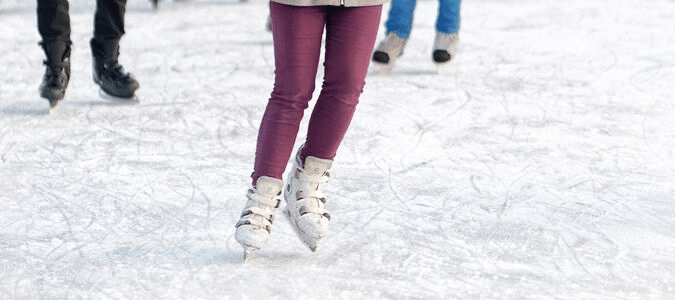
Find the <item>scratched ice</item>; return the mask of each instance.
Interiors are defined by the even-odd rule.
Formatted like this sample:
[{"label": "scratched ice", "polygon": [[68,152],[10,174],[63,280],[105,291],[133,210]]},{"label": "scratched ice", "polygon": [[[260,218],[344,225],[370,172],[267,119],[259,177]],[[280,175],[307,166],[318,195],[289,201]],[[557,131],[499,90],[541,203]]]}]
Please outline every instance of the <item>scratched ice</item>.
[{"label": "scratched ice", "polygon": [[317,253],[308,252],[280,214],[266,248],[256,252],[247,264],[241,264],[242,250],[233,238],[234,225],[243,206],[253,160],[257,128],[273,84],[272,36],[264,30],[267,1],[202,0],[161,2],[156,12],[147,0],[129,0],[121,63],[140,80],[139,106],[112,105],[99,98],[91,77],[88,41],[91,35],[94,1],[71,0],[73,76],[66,97],[57,113],[47,116],[47,102],[36,93],[44,69],[35,18],[35,1],[1,0],[0,9],[0,299],[608,299],[675,299],[675,61],[674,0],[601,1],[472,0],[464,3],[459,57],[442,76],[435,75],[431,52],[437,1],[419,0],[408,48],[389,77],[370,74],[355,118],[336,159],[330,183],[326,187],[333,219],[330,235],[323,240]]}]

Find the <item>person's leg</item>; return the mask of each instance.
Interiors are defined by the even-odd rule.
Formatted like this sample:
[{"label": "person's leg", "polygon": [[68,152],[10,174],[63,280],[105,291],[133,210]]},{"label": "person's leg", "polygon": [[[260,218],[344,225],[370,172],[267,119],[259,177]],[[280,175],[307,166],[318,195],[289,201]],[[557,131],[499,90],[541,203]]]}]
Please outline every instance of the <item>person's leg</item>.
[{"label": "person's leg", "polygon": [[67,0],[37,0],[37,14],[38,30],[42,39],[42,43],[47,43],[57,41],[70,45],[71,43],[70,36],[71,32],[69,14],[69,4]]},{"label": "person's leg", "polygon": [[59,101],[64,98],[70,76],[70,63],[71,43],[70,36],[71,32],[69,14],[69,4],[67,0],[38,0],[37,5],[37,16],[38,28],[41,38],[40,44],[44,51],[46,56],[44,63],[46,67],[39,89],[40,96],[50,101],[50,108],[56,107]]},{"label": "person's leg", "polygon": [[236,225],[235,239],[241,244],[245,252],[244,257],[245,261],[250,252],[260,248],[265,244],[270,234],[276,211],[280,204],[283,185],[282,175],[291,153],[302,117],[314,90],[326,13],[326,7],[307,7],[293,6],[270,2],[275,58],[275,84],[262,119],[258,135],[252,186],[247,196],[248,200],[239,221]]},{"label": "person's leg", "polygon": [[392,69],[396,61],[402,54],[411,30],[413,21],[413,14],[417,0],[392,0],[388,18],[385,23],[386,33],[385,38],[379,44],[372,56],[372,60],[376,63],[375,68],[376,73],[381,75],[389,73]]},{"label": "person's leg", "polygon": [[326,26],[325,74],[321,92],[311,115],[306,141],[298,156],[294,159],[293,166],[286,177],[286,189],[284,187],[285,211],[295,232],[302,242],[313,251],[317,250],[318,242],[327,235],[331,216],[324,206],[328,200],[321,190],[321,186],[328,181],[333,159],[349,125],[365,83],[365,78],[378,29],[382,5],[361,7],[329,7]]},{"label": "person's leg", "polygon": [[94,38],[97,42],[102,44],[110,42],[117,44],[125,32],[125,25],[124,20],[125,14],[126,0],[97,0],[96,9],[94,17]]},{"label": "person's leg", "polygon": [[437,32],[447,34],[451,34],[458,33],[460,26],[461,19],[460,18],[460,12],[461,0],[439,0],[439,9],[436,27]]},{"label": "person's leg", "polygon": [[258,177],[265,176],[281,179],[287,163],[291,155],[301,120],[314,91],[319,59],[326,16],[326,8],[317,6],[301,7],[270,2],[275,58],[275,84],[262,119],[258,135],[254,169],[252,176],[254,186]]},{"label": "person's leg", "polygon": [[97,0],[96,10],[94,16],[94,35],[90,42],[94,59],[96,64],[109,63],[117,63],[119,42],[124,33],[124,20],[126,0]]},{"label": "person's leg", "polygon": [[120,40],[125,33],[125,25],[124,20],[127,0],[97,0],[97,4],[94,19],[94,35],[90,42],[93,59],[93,72],[94,82],[100,86],[102,91],[111,96],[121,99],[134,100],[135,91],[141,86],[132,75],[126,72],[118,62]]},{"label": "person's leg", "polygon": [[436,25],[436,34],[434,39],[434,43],[432,51],[432,60],[439,65],[439,73],[442,73],[444,68],[442,67],[454,59],[457,53],[459,40],[460,20],[460,8],[461,0],[439,0],[439,8],[438,17]]},{"label": "person's leg", "polygon": [[46,63],[51,64],[58,64],[63,62],[65,58],[70,57],[70,46],[72,43],[70,37],[71,31],[69,13],[69,4],[67,0],[38,0],[37,5],[37,12],[38,30],[41,36],[41,40],[40,44],[44,50],[47,58]]},{"label": "person's leg", "polygon": [[408,38],[412,27],[414,10],[416,5],[416,0],[392,0],[388,18],[385,24],[386,29],[386,33],[393,32],[401,38],[406,39]]},{"label": "person's leg", "polygon": [[331,8],[332,13],[328,16],[327,27],[325,62],[325,74],[321,93],[313,110],[309,125],[307,138],[301,154],[301,158],[312,156],[322,159],[333,159],[350,123],[364,86],[370,58],[377,34],[382,7],[382,5],[361,7],[337,7]]}]

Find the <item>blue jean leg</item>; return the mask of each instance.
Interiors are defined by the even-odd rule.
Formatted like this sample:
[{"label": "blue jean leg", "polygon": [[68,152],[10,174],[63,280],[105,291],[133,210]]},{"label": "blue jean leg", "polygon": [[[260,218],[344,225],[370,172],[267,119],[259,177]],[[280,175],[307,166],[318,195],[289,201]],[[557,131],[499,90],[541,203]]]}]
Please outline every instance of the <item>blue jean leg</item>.
[{"label": "blue jean leg", "polygon": [[439,32],[450,34],[459,32],[460,26],[460,10],[461,0],[439,0],[439,9],[437,21],[436,26],[436,30]]},{"label": "blue jean leg", "polygon": [[385,24],[387,34],[388,33],[393,32],[403,39],[407,39],[409,37],[413,21],[413,14],[416,4],[416,0],[392,0],[388,18]]}]

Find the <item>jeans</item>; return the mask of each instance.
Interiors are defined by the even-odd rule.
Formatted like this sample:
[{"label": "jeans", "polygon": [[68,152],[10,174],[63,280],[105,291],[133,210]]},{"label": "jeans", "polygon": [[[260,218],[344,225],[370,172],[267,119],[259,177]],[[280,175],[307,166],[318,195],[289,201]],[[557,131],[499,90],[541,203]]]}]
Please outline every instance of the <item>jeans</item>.
[{"label": "jeans", "polygon": [[[413,20],[413,14],[417,0],[392,0],[388,18],[385,24],[387,33],[393,32],[403,39],[407,39],[411,32]],[[439,32],[448,34],[457,33],[460,27],[460,8],[461,0],[439,0],[439,10],[435,29]]]}]

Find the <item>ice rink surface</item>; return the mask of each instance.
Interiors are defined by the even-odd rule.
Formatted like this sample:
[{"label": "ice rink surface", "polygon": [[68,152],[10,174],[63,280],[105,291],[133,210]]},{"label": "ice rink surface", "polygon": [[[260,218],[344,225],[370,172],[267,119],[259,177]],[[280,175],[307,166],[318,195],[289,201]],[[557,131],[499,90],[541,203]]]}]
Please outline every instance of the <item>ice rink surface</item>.
[{"label": "ice rink surface", "polygon": [[[419,1],[413,31],[403,56],[389,76],[370,74],[354,120],[335,161],[330,182],[324,189],[333,218],[331,231],[315,254],[306,250],[280,213],[267,246],[242,265],[242,249],[232,236],[243,205],[253,163],[257,129],[273,84],[272,35],[264,30],[268,4],[262,0],[244,3],[222,0],[164,1],[156,12],[146,0],[128,0],[126,33],[121,46],[121,62],[141,83],[138,106],[117,105],[100,99],[91,78],[90,40],[95,1],[71,0],[73,73],[66,97],[56,114],[47,114],[48,103],[36,93],[44,70],[35,17],[35,1],[1,0],[0,9],[0,299],[606,299],[675,299],[675,25],[675,0],[591,0],[586,1],[470,0],[463,3],[460,53],[443,75],[437,75],[431,57],[437,1]],[[297,145],[304,139],[305,119]]]}]

